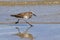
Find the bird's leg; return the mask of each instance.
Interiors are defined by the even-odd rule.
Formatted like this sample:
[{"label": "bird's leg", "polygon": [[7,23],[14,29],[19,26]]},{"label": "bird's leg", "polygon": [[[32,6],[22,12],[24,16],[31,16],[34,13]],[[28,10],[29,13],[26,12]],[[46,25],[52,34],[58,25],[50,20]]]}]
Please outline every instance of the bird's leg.
[{"label": "bird's leg", "polygon": [[27,32],[32,26],[33,28],[33,25],[26,21],[25,22],[31,26],[27,28],[26,31]]},{"label": "bird's leg", "polygon": [[24,32],[25,33],[29,32],[28,31],[32,26],[28,27]]},{"label": "bird's leg", "polygon": [[26,21],[25,22],[30,25],[31,28],[33,25]]},{"label": "bird's leg", "polygon": [[28,22],[25,20],[24,20],[26,23],[30,25],[31,26],[27,28],[24,33],[28,33],[26,32],[32,27],[34,26]]},{"label": "bird's leg", "polygon": [[17,26],[16,29],[17,29],[19,33],[21,33],[19,28]]},{"label": "bird's leg", "polygon": [[15,24],[19,23],[19,19],[20,20],[19,18],[16,23],[15,21]]}]

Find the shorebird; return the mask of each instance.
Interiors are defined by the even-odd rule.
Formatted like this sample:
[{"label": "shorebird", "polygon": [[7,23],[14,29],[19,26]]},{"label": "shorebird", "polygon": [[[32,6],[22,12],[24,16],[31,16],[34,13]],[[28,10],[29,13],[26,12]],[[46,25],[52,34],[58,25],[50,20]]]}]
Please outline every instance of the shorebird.
[{"label": "shorebird", "polygon": [[[26,38],[32,40],[34,40],[34,38],[32,34],[26,32],[28,31],[28,30],[22,33],[21,33],[19,28],[17,26],[16,28],[18,31],[18,33],[14,35],[20,36],[18,37],[22,38]],[[27,29],[28,29],[28,28],[27,27]]]},{"label": "shorebird", "polygon": [[[31,12],[24,12],[14,15],[10,15],[13,17],[20,18],[25,19],[29,19],[33,16],[37,16]],[[32,26],[30,23],[25,20],[25,22]],[[19,23],[19,20],[21,19],[18,19],[17,23],[16,21],[15,24]]]}]

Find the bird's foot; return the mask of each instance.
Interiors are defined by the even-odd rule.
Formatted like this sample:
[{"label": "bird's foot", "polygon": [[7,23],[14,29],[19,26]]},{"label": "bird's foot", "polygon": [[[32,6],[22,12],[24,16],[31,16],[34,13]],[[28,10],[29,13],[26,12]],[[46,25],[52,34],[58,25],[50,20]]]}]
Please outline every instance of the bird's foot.
[{"label": "bird's foot", "polygon": [[33,25],[29,25],[32,27],[33,27]]},{"label": "bird's foot", "polygon": [[16,24],[20,22],[15,22],[15,24]]}]

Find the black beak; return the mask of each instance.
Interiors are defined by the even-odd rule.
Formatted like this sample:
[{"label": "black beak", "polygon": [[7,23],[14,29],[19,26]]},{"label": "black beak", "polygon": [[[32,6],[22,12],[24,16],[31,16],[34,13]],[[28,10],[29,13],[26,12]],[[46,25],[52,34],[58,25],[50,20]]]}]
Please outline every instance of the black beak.
[{"label": "black beak", "polygon": [[35,14],[32,15],[37,16]]}]

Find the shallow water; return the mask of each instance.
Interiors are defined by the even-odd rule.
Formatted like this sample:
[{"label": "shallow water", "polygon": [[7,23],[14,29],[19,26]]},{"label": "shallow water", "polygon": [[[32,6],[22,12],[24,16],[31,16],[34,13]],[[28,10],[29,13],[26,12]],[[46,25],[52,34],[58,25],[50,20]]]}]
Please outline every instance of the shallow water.
[{"label": "shallow water", "polygon": [[[32,34],[35,38],[34,40],[60,40],[60,24],[32,24],[35,26],[31,28],[28,32]],[[14,25],[14,24],[10,25],[0,25],[0,40],[25,40],[23,39],[22,39],[17,36],[13,35],[13,34],[17,33],[17,29],[16,31],[15,27],[19,27],[21,30],[20,29],[21,32],[25,31],[26,28],[30,26],[26,25],[26,24],[21,25],[23,24],[15,26]],[[24,25],[26,26],[23,26]]]},{"label": "shallow water", "polygon": [[[30,20],[27,21],[39,22],[60,22],[60,5],[41,5],[31,6],[27,5],[29,6],[0,6],[0,22],[15,22],[17,19],[13,17],[9,16],[12,14],[18,14],[18,13],[31,11],[38,16],[36,17],[33,16]],[[38,21],[37,20],[38,18]]]}]

